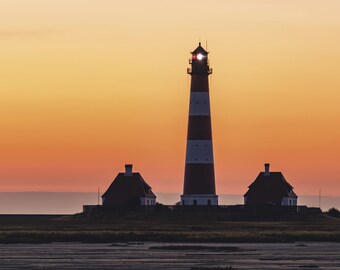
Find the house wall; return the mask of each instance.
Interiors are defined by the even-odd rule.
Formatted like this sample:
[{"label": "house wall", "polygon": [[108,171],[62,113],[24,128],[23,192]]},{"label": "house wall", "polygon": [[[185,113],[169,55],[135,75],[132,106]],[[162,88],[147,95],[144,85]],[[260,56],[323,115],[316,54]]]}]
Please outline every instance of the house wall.
[{"label": "house wall", "polygon": [[[156,205],[156,198],[144,197],[140,197],[139,200],[140,198],[141,205]],[[102,197],[102,203],[104,206],[105,197]],[[125,203],[115,203],[117,204],[112,204],[115,205],[122,205]]]},{"label": "house wall", "polygon": [[282,200],[282,201],[281,205],[286,206],[296,206],[297,204],[297,198],[288,197],[284,197]]},{"label": "house wall", "polygon": [[155,198],[145,197],[140,197],[141,205],[154,205],[156,204],[156,200]]},{"label": "house wall", "polygon": [[[297,204],[297,198],[289,197],[284,197],[282,200],[281,205],[284,206],[296,206]],[[244,204],[247,204],[247,198],[245,195],[244,200]]]}]

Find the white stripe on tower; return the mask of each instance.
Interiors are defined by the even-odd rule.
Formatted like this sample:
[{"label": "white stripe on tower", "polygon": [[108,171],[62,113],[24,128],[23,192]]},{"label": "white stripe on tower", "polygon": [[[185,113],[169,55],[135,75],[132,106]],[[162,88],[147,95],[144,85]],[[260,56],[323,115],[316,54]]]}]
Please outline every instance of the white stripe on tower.
[{"label": "white stripe on tower", "polygon": [[209,92],[191,92],[190,97],[190,103],[189,112],[189,116],[210,116],[210,107]]},{"label": "white stripe on tower", "polygon": [[214,163],[213,159],[212,142],[211,140],[188,140],[187,142],[186,157],[186,163],[189,164],[212,164]]}]

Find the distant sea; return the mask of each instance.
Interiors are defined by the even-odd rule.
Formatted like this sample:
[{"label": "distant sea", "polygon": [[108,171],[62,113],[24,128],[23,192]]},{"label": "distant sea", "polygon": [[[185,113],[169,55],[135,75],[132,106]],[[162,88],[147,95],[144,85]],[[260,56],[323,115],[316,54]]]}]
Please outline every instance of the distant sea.
[{"label": "distant sea", "polygon": [[[4,192],[0,192],[0,214],[72,214],[82,212],[82,206],[85,205],[98,204],[97,193],[67,192]],[[227,194],[219,194],[219,204],[224,205],[230,205],[243,204],[243,195]],[[180,193],[160,193],[156,193],[158,202],[167,205],[172,205],[179,201]],[[340,210],[340,197],[324,196],[321,199],[321,208],[325,211],[332,207],[334,207]],[[319,207],[319,196],[300,195],[298,201],[298,205],[306,205],[310,207]]]}]

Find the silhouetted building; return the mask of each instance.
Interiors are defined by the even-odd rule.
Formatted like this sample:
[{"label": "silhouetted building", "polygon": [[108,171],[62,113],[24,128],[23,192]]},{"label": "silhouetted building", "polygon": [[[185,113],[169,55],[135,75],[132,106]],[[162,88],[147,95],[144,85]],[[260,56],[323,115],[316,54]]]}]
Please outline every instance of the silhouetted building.
[{"label": "silhouetted building", "polygon": [[209,66],[208,57],[208,53],[200,44],[193,52],[190,61],[191,67],[187,71],[191,76],[190,100],[188,126],[186,155],[185,170],[183,195],[181,197],[181,205],[218,205],[218,197],[215,190],[214,162],[213,155],[212,135],[210,111],[209,88],[208,76],[213,72]]},{"label": "silhouetted building", "polygon": [[297,195],[294,193],[293,188],[286,180],[281,172],[270,172],[269,168],[271,164],[265,164],[265,171],[260,173],[253,183],[248,187],[249,189],[244,196],[244,201],[245,205],[266,205],[270,204],[272,205],[293,206],[297,206]]},{"label": "silhouetted building", "polygon": [[156,197],[151,188],[145,181],[142,177],[140,173],[132,173],[132,164],[126,164],[124,173],[119,173],[107,190],[102,196],[102,206],[115,206],[122,205],[126,206],[149,205],[156,205]]}]

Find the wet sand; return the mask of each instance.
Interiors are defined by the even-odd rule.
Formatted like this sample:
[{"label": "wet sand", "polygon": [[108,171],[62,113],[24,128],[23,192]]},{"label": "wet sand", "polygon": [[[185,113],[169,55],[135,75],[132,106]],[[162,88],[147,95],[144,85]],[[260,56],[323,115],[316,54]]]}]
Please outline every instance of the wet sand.
[{"label": "wet sand", "polygon": [[96,244],[67,242],[69,243],[36,244],[0,244],[0,269],[179,269],[209,269],[215,267],[225,269],[230,266],[234,269],[340,269],[340,243],[316,243],[312,242],[298,243],[288,243],[262,244],[258,243],[246,244],[230,243],[226,244],[216,243],[157,243],[153,242],[135,243]]}]

